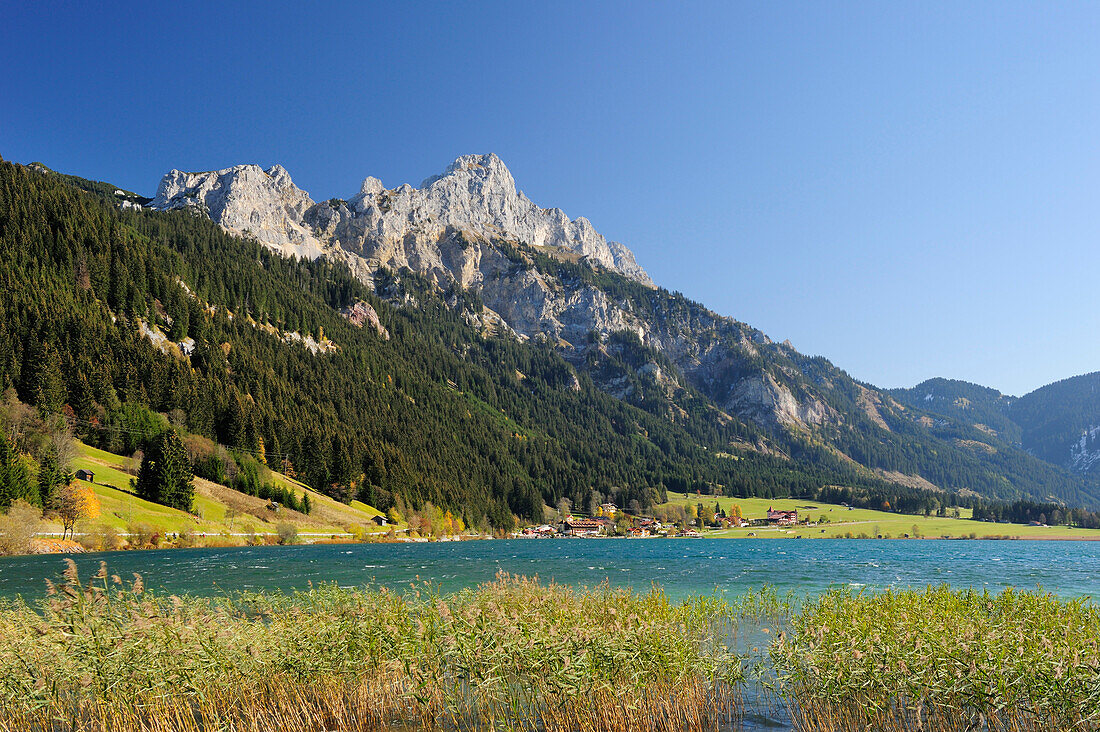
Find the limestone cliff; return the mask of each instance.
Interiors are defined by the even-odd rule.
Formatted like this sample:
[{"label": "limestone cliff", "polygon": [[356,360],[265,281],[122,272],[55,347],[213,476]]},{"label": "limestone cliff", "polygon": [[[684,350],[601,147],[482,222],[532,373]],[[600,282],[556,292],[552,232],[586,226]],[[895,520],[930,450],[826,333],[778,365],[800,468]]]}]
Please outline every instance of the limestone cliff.
[{"label": "limestone cliff", "polygon": [[[495,154],[461,156],[440,175],[425,180],[418,189],[407,184],[387,190],[377,178],[366,177],[358,193],[347,201],[337,199],[316,203],[293,183],[287,171],[277,164],[266,171],[255,165],[241,165],[217,171],[190,173],[173,170],[163,178],[151,206],[159,210],[190,208],[203,212],[229,232],[251,236],[282,253],[314,258],[338,246],[367,260],[368,266],[407,267],[420,271],[447,270],[463,283],[465,272],[444,259],[449,254],[446,240],[461,232],[466,235],[462,245],[496,238],[561,249],[585,257],[593,263],[645,283],[652,284],[628,248],[617,242],[608,242],[585,217],[570,220],[561,209],[542,209],[517,190],[512,174]],[[461,264],[476,263],[476,256]]]},{"label": "limestone cliff", "polygon": [[304,223],[305,213],[315,205],[306,193],[295,186],[286,170],[277,165],[265,171],[256,165],[239,165],[224,170],[194,173],[173,170],[163,177],[155,197],[148,206],[158,210],[186,208],[205,214],[229,232],[243,236],[251,236],[280,253],[314,259],[326,252],[327,247],[318,240]]},{"label": "limestone cliff", "polygon": [[[578,367],[589,366],[607,392],[634,399],[647,383],[656,385],[668,400],[688,386],[700,390],[720,408],[767,427],[810,427],[839,419],[824,401],[796,385],[800,377],[793,368],[785,371],[761,357],[761,349],[775,348],[763,333],[656,288],[625,245],[607,240],[583,217],[570,220],[561,209],[539,207],[518,191],[511,173],[495,154],[463,156],[416,188],[408,184],[388,189],[377,179],[369,176],[352,198],[315,202],[294,184],[283,167],[238,166],[208,173],[169,172],[163,179],[151,206],[160,210],[186,208],[201,212],[230,232],[251,237],[284,254],[312,258],[327,256],[344,262],[364,281],[375,286],[379,272],[410,270],[445,288],[454,285],[477,292],[485,308],[467,315],[487,332],[550,340]],[[611,336],[624,333],[636,338],[637,357],[597,347]],[[633,283],[629,295],[590,274],[602,271],[622,275]],[[596,368],[602,360],[615,365]]]}]

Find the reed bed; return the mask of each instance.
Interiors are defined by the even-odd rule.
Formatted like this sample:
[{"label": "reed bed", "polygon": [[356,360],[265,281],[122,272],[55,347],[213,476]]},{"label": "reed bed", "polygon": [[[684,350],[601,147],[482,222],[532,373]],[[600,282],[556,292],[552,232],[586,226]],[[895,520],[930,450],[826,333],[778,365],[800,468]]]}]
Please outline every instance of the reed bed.
[{"label": "reed bed", "polygon": [[394,729],[647,730],[713,729],[737,717],[743,660],[725,646],[735,624],[735,612],[725,603],[707,598],[672,604],[658,589],[642,594],[602,586],[582,591],[506,575],[478,588],[443,597],[426,585],[395,593],[385,589],[354,590],[325,586],[294,594],[243,594],[217,599],[180,598],[145,591],[139,576],[125,583],[104,567],[84,585],[71,562],[63,580],[38,607],[16,602],[0,607],[0,730],[242,732]]},{"label": "reed bed", "polygon": [[1088,600],[1064,601],[1047,594],[1006,590],[998,595],[936,587],[921,591],[906,591],[869,595],[834,590],[808,602],[790,619],[789,632],[771,646],[771,656],[791,705],[796,728],[810,732],[838,732],[852,730],[992,730],[1014,732],[1029,730],[1100,730],[1100,610]]},{"label": "reed bed", "polygon": [[657,587],[644,594],[602,586],[580,590],[503,574],[483,586],[445,596],[426,584],[399,591],[321,586],[290,594],[236,594],[211,600],[147,592],[138,576],[124,583],[105,568],[82,584],[72,563],[41,603],[0,602],[0,732],[326,732],[362,730],[595,730],[603,732],[736,729],[743,713],[742,694],[757,689],[756,705],[787,707],[793,729],[809,732],[988,730],[992,732],[1100,731],[1100,611],[1087,600],[1064,601],[1045,594],[1008,591],[995,595],[938,588],[870,595],[835,590],[800,604],[769,589],[727,601],[705,596],[673,604]]}]

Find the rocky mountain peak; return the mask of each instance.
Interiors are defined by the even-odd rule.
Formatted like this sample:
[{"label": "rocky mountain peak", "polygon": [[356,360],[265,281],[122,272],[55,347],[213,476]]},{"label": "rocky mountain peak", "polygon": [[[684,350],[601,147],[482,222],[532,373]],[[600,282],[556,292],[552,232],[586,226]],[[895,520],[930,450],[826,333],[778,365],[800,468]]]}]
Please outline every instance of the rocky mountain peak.
[{"label": "rocky mountain peak", "polygon": [[379,179],[369,175],[363,182],[360,189],[360,194],[367,196],[374,196],[383,192],[385,189],[382,183]]},{"label": "rocky mountain peak", "polygon": [[498,193],[505,196],[517,196],[517,191],[513,176],[502,160],[495,153],[466,155],[460,156],[446,168],[442,174],[429,177],[420,184],[420,190],[426,189],[445,179],[450,179],[458,183],[466,183],[470,188],[485,192]]},{"label": "rocky mountain peak", "polygon": [[[308,194],[295,186],[289,173],[279,164],[264,170],[256,165],[240,165],[216,171],[190,173],[174,170],[164,177],[151,206],[160,210],[190,207],[201,211],[230,232],[251,236],[282,253],[313,258],[338,249],[365,260],[357,270],[367,275],[379,266],[423,268],[446,268],[436,245],[452,231],[461,231],[485,241],[501,239],[563,249],[651,286],[651,280],[625,245],[606,240],[584,216],[571,220],[560,208],[541,209],[518,190],[511,172],[496,154],[461,155],[439,175],[428,178],[417,188],[406,184],[387,190],[378,178],[366,177],[358,193],[345,204],[314,203]],[[468,285],[461,274],[454,278]]]},{"label": "rocky mountain peak", "polygon": [[285,188],[294,187],[290,174],[281,165],[275,164],[264,173],[278,186]]},{"label": "rocky mountain peak", "polygon": [[325,252],[326,248],[303,223],[306,212],[315,205],[308,194],[295,186],[288,172],[281,165],[274,165],[266,171],[254,163],[214,171],[196,172],[170,171],[161,181],[156,196],[148,205],[157,210],[186,208],[200,211],[231,233],[254,237],[262,243],[284,254],[315,258]]}]

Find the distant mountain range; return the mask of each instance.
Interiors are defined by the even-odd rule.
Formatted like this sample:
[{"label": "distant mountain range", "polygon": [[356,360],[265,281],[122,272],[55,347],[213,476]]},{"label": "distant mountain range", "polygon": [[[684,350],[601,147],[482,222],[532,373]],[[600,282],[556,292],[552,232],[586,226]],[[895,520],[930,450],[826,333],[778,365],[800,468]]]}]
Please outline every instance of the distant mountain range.
[{"label": "distant mountain range", "polygon": [[[42,166],[5,166],[6,210],[0,207],[0,233],[19,256],[1,263],[9,282],[60,269],[59,299],[98,322],[105,332],[146,343],[155,353],[189,366],[195,388],[233,392],[215,403],[213,416],[193,419],[196,430],[227,445],[243,439],[307,464],[320,445],[327,466],[310,483],[328,493],[363,496],[380,508],[396,498],[462,507],[501,526],[507,513],[531,518],[564,497],[583,504],[594,492],[648,504],[672,487],[740,495],[792,495],[854,499],[916,510],[966,500],[1028,498],[1077,506],[1100,506],[1100,483],[1092,473],[1093,437],[1078,435],[1100,425],[1100,409],[1082,407],[1069,379],[1017,400],[965,382],[934,380],[908,390],[887,391],[855,380],[824,358],[807,356],[749,326],[655,285],[627,247],[601,236],[589,221],[529,201],[496,155],[463,156],[423,184],[389,189],[370,177],[352,198],[314,202],[281,167],[245,165],[204,173],[169,172],[151,200],[104,184],[56,174]],[[5,372],[0,354],[0,383],[23,384],[28,345],[18,347]],[[0,306],[9,333],[33,341],[45,320],[32,327]],[[164,413],[170,401],[148,386],[135,398]],[[70,242],[75,222],[94,222],[96,235]],[[141,264],[121,296],[113,273]],[[280,341],[280,350],[255,342],[245,324]],[[109,275],[83,277],[79,262],[95,260]],[[67,355],[70,335],[58,326],[55,349]],[[25,290],[22,309],[51,309]],[[110,411],[101,388],[85,408]]]},{"label": "distant mountain range", "polygon": [[934,378],[909,389],[892,390],[890,394],[906,405],[924,410],[960,424],[967,424],[986,432],[992,437],[1092,481],[1100,480],[1100,371],[1062,380],[1040,388],[1022,397],[1010,397],[992,389],[961,381]]}]

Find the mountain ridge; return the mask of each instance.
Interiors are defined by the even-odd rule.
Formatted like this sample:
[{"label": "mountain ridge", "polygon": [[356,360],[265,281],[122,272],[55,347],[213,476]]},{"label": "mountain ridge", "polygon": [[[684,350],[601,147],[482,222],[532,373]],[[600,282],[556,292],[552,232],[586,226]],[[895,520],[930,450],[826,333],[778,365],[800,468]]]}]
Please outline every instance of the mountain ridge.
[{"label": "mountain ridge", "polygon": [[265,170],[254,164],[237,165],[222,170],[191,173],[173,170],[164,176],[150,205],[154,209],[199,208],[227,230],[244,236],[245,232],[282,253],[313,258],[332,252],[334,243],[365,257],[368,266],[395,247],[407,236],[414,233],[422,247],[455,226],[487,238],[503,234],[536,246],[550,246],[564,248],[641,282],[653,284],[643,269],[636,263],[633,253],[621,243],[604,239],[584,216],[571,220],[558,208],[539,208],[518,189],[509,170],[495,153],[460,156],[440,174],[428,177],[416,188],[406,183],[389,190],[373,175],[365,178],[357,194],[346,200],[333,198],[316,203],[293,183],[289,173],[279,164]]},{"label": "mountain ridge", "polygon": [[1100,470],[1100,371],[1057,380],[1019,397],[1005,395],[994,389],[969,382],[939,378],[927,380],[909,389],[895,389],[890,392],[902,401],[948,418],[972,422],[979,428],[988,427],[1000,438],[1043,460],[1084,476],[1095,476]]},{"label": "mountain ridge", "polygon": [[[539,518],[542,502],[585,501],[593,490],[648,506],[667,488],[729,495],[796,496],[921,512],[976,500],[1030,497],[1072,505],[1094,505],[1096,498],[1082,481],[1018,450],[988,443],[977,430],[922,424],[931,418],[818,357],[808,357],[741,322],[560,249],[466,233],[465,248],[477,251],[485,286],[463,286],[448,270],[379,267],[366,279],[339,255],[290,259],[247,234],[229,236],[197,204],[180,206],[201,216],[139,209],[110,185],[61,176],[57,180],[98,196],[73,196],[46,171],[4,165],[0,244],[13,248],[0,270],[0,283],[49,277],[50,298],[17,289],[11,307],[0,306],[0,330],[16,334],[14,353],[0,352],[0,386],[15,383],[27,402],[75,403],[78,414],[118,420],[118,395],[165,414],[181,411],[190,429],[223,444],[288,455],[311,486],[385,508],[401,496],[413,506],[427,500],[466,512],[469,525],[507,526],[511,515]],[[34,386],[51,358],[62,372],[98,380]],[[533,298],[500,304],[517,282],[527,282]],[[509,317],[545,306],[549,312],[509,323],[487,303]],[[87,332],[105,333],[119,354],[102,350]],[[57,303],[69,303],[61,320],[53,315]]]},{"label": "mountain ridge", "polygon": [[[369,176],[355,197],[314,203],[294,186],[284,168],[232,168],[181,180],[177,170],[164,177],[152,207],[198,209],[228,231],[255,239],[285,254],[296,233],[308,229],[313,237],[297,248],[303,252],[344,262],[363,282],[385,297],[388,284],[414,272],[444,291],[454,287],[476,294],[478,302],[464,311],[466,319],[486,330],[552,344],[570,364],[590,374],[603,391],[640,406],[647,403],[674,420],[694,391],[719,411],[761,427],[776,450],[789,453],[798,444],[817,444],[890,480],[1005,497],[1023,494],[1057,497],[1025,485],[1046,469],[1015,451],[1011,435],[994,448],[979,430],[958,434],[943,432],[932,417],[918,415],[889,392],[856,381],[826,361],[805,356],[786,344],[775,344],[763,332],[654,285],[623,245],[616,251],[583,217],[570,221],[560,210],[538,208],[519,192],[508,169],[496,154],[462,156],[417,188],[406,184],[390,190]],[[948,450],[967,478],[942,469],[933,457]],[[1100,501],[1099,495],[1080,485],[1069,492],[1090,504]],[[1008,478],[991,479],[979,465],[995,461]],[[1069,478],[1052,476],[1044,480],[1065,483]],[[240,169],[238,180],[223,180]]]}]

